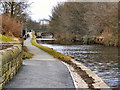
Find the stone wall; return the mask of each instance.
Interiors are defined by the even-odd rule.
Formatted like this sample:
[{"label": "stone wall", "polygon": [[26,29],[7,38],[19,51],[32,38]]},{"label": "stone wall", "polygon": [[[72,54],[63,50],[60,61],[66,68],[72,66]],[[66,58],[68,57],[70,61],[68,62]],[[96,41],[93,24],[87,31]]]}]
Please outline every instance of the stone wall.
[{"label": "stone wall", "polygon": [[21,66],[22,64],[22,46],[20,45],[14,45],[13,47],[2,50],[0,50],[0,90],[8,81],[9,83],[9,79],[10,81],[17,72]]}]

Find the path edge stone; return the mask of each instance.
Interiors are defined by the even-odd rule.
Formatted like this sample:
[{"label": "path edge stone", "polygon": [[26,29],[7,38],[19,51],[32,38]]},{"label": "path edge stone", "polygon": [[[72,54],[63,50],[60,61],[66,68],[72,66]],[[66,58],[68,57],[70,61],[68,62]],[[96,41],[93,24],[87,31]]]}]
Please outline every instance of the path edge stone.
[{"label": "path edge stone", "polygon": [[[111,89],[101,78],[87,67],[82,64],[79,62],[73,59],[71,59],[72,63],[76,64],[76,65],[86,72],[89,76],[93,78],[95,83],[91,84],[95,87],[93,88],[99,88],[97,89],[104,88]],[[79,88],[81,88],[80,86]],[[67,66],[68,66],[68,65],[67,64]]]}]

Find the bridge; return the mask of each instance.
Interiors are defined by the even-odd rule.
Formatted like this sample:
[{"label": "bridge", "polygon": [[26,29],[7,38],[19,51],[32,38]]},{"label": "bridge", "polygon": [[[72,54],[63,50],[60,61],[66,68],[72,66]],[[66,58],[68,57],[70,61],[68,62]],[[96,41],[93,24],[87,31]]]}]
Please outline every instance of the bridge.
[{"label": "bridge", "polygon": [[40,22],[41,25],[49,24],[49,21],[51,20],[45,19],[41,19]]},{"label": "bridge", "polygon": [[[15,46],[13,51],[9,50],[8,56],[9,56],[8,62],[4,62],[7,60],[7,52],[4,56],[4,60],[3,58],[4,63],[3,65],[4,69],[2,69],[2,73],[3,71],[4,73],[2,77],[3,81],[2,79],[1,84],[2,85],[4,89],[9,88],[73,88],[73,90],[76,90],[76,88],[88,88],[92,87],[90,85],[94,86],[94,88],[109,88],[100,77],[99,77],[93,72],[89,69],[83,65],[72,59],[73,60],[69,60],[74,64],[75,64],[80,68],[81,68],[79,73],[83,74],[84,72],[85,78],[85,79],[82,77],[78,75],[79,74],[75,72],[74,68],[66,63],[55,58],[49,54],[40,49],[38,49],[38,47],[32,45],[31,42],[32,36],[30,32],[30,39],[29,37],[26,41],[25,39],[24,45],[28,47],[29,52],[34,54],[34,55],[31,59],[27,60],[27,59],[22,61],[21,57],[22,53],[22,50],[20,46]],[[37,40],[54,40],[56,39],[40,38]],[[94,82],[90,83],[86,81],[86,78],[92,80],[93,78]],[[12,60],[11,56],[14,56],[15,58],[16,59]],[[64,59],[64,54],[62,58]],[[9,64],[9,68],[7,68],[8,66]],[[17,53],[13,52],[16,51]],[[10,81],[9,82],[9,83],[6,82]],[[22,64],[23,61],[23,66]],[[17,74],[15,73],[18,72]],[[49,50],[48,48],[47,50]],[[18,70],[19,68],[19,72]],[[16,55],[18,56],[15,56]],[[9,74],[11,75],[8,75]],[[87,77],[86,76],[87,74]],[[90,75],[90,78],[89,77]],[[5,78],[6,77],[8,78]]]},{"label": "bridge", "polygon": [[42,40],[40,41],[44,40],[42,41],[49,41],[47,40],[51,41],[54,41],[58,39],[52,38],[36,38],[36,40]]},{"label": "bridge", "polygon": [[55,35],[51,32],[49,32],[48,28],[49,20],[47,19],[41,19],[40,22],[40,31],[36,31],[35,34],[37,38],[53,38],[54,36]]},{"label": "bridge", "polygon": [[57,60],[57,59],[40,49],[39,49],[31,44],[32,35],[30,35],[30,39],[29,37],[26,41],[25,39],[24,45],[28,47],[29,52],[34,54],[34,55],[31,59],[27,60],[28,59],[24,60],[23,59],[23,64],[18,73],[14,76],[12,80],[4,86],[5,90],[7,88],[75,88],[73,81],[73,78],[72,80],[70,73],[69,75],[69,70],[67,68],[62,62]]},{"label": "bridge", "polygon": [[36,37],[39,38],[54,38],[54,34],[51,32],[36,32]]}]

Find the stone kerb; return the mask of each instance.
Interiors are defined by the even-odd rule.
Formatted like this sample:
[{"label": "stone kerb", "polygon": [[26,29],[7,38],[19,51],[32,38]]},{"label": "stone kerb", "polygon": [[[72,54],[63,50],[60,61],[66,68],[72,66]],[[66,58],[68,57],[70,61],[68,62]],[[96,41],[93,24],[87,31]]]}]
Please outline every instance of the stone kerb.
[{"label": "stone kerb", "polygon": [[95,88],[99,88],[97,89],[102,88],[107,88],[111,90],[109,86],[96,74],[88,68],[82,64],[77,61],[73,59],[71,61],[83,70],[91,77],[94,79],[94,83],[92,84],[94,87]]}]

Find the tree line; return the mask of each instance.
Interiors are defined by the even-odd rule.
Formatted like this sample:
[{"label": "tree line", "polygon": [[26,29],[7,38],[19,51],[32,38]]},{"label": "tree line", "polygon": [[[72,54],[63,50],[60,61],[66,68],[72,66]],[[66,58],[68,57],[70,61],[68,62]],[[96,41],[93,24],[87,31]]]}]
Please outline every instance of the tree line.
[{"label": "tree line", "polygon": [[7,1],[1,0],[0,5],[1,6],[0,11],[2,15],[1,14],[0,16],[2,16],[2,25],[1,23],[2,27],[1,34],[8,36],[16,37],[18,38],[22,37],[21,34],[21,30],[23,29],[27,31],[33,30],[37,31],[35,30],[40,30],[40,23],[37,22],[32,20],[30,16],[29,17],[30,11],[28,9],[32,3],[28,3],[27,0],[24,0],[24,2],[13,0]]},{"label": "tree line", "polygon": [[28,11],[27,13],[26,10],[29,6],[31,4],[27,4],[29,3],[25,0],[24,2],[14,0],[6,1],[2,0],[0,3],[1,7],[1,11],[3,14],[12,18],[14,18],[19,21],[21,22],[19,23],[25,22],[28,15]]},{"label": "tree line", "polygon": [[101,40],[103,44],[110,45],[118,46],[118,3],[112,2],[93,2],[95,3],[89,2],[67,2],[63,3],[60,3],[56,6],[54,7],[52,11],[52,15],[50,17],[51,21],[50,19],[49,30],[52,32],[54,32],[56,38],[61,41],[73,41],[73,42],[78,40],[84,42],[87,38],[87,40],[91,40],[95,42],[96,38],[103,38],[103,40]]},{"label": "tree line", "polygon": [[29,6],[29,5],[25,0],[24,2],[13,0],[5,0],[7,1],[1,0],[0,3],[1,8],[0,9],[2,20],[1,19],[2,25],[1,23],[2,27],[1,34],[8,36],[20,38],[21,36],[22,24],[26,23],[27,18],[28,14],[26,11],[26,10]]}]

